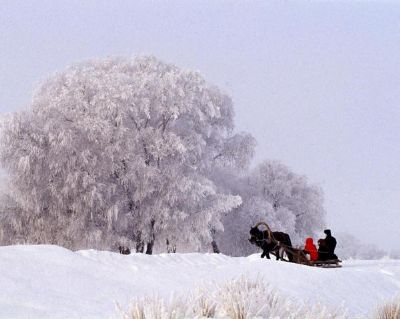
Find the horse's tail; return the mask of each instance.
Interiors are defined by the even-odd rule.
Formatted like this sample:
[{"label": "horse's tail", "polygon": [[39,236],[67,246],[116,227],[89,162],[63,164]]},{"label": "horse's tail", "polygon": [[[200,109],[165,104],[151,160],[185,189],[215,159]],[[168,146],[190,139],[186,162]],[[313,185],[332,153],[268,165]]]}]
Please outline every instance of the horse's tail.
[{"label": "horse's tail", "polygon": [[[293,257],[293,252],[292,250],[287,253],[289,261],[292,262],[293,262],[294,256]],[[291,249],[293,247],[291,241],[289,234],[288,236],[288,245]]]}]

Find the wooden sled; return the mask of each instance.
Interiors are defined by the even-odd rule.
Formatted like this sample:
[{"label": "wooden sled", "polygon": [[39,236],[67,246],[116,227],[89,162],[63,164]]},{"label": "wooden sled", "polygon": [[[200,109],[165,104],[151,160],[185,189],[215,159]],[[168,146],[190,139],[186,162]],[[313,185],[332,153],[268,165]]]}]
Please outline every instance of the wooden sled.
[{"label": "wooden sled", "polygon": [[342,261],[338,259],[328,260],[321,260],[313,261],[309,260],[303,250],[298,248],[288,247],[282,247],[283,251],[287,254],[292,254],[293,256],[293,262],[296,263],[304,265],[311,266],[326,268],[338,268],[342,267],[341,263]]}]

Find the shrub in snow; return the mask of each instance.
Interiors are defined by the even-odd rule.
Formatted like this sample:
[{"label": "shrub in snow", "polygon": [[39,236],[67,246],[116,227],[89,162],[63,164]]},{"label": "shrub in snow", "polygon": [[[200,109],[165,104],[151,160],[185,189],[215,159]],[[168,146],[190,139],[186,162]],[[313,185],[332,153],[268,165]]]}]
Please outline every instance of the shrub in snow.
[{"label": "shrub in snow", "polygon": [[150,298],[146,297],[147,298],[138,298],[133,300],[130,307],[129,311],[123,315],[123,319],[177,319],[194,318],[196,317],[190,304],[186,302],[181,298],[177,298],[173,297],[168,301],[166,301],[162,298],[158,297],[154,297]]},{"label": "shrub in snow", "polygon": [[378,308],[374,317],[374,319],[400,319],[400,296],[392,301],[390,301],[382,305]]},{"label": "shrub in snow", "polygon": [[140,298],[134,299],[130,306],[128,311],[122,315],[124,319],[159,319],[202,318],[231,319],[251,319],[261,318],[276,319],[346,319],[343,309],[333,310],[318,304],[307,306],[290,299],[282,297],[277,291],[264,283],[261,279],[255,280],[250,280],[243,276],[237,279],[229,281],[212,289],[211,288],[199,290],[190,297],[175,297],[166,302],[161,297],[151,298]]},{"label": "shrub in snow", "polygon": [[345,319],[345,312],[341,309],[330,309],[320,304],[306,305],[282,296],[274,289],[260,278],[256,280],[250,280],[243,276],[235,280],[229,281],[219,289],[218,304],[220,318],[246,319],[250,318],[303,319]]},{"label": "shrub in snow", "polygon": [[242,276],[239,279],[230,281],[219,287],[219,292],[217,296],[219,314],[220,318],[245,319],[258,317],[265,318],[273,317],[279,313],[277,313],[284,305],[284,300],[279,297],[276,291],[269,286],[264,284],[262,280],[257,280],[255,281],[249,280]]},{"label": "shrub in snow", "polygon": [[207,291],[203,289],[198,289],[193,295],[191,298],[192,299],[193,309],[194,313],[198,315],[199,317],[204,318],[214,318],[216,314],[217,303],[214,296],[211,294],[207,293]]}]

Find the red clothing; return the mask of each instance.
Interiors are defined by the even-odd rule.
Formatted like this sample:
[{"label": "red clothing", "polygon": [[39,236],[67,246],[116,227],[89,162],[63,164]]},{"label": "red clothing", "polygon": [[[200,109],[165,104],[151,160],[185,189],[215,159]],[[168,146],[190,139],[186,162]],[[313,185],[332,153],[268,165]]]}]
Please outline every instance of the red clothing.
[{"label": "red clothing", "polygon": [[306,252],[306,253],[310,254],[310,259],[311,261],[315,261],[318,260],[318,252],[316,247],[313,243],[313,239],[311,238],[307,238],[306,240],[306,244],[304,249]]}]

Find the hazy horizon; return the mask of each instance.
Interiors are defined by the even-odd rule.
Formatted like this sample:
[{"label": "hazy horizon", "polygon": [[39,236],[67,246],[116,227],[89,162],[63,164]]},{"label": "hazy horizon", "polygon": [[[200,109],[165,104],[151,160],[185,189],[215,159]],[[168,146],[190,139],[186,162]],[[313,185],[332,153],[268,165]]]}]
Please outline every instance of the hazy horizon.
[{"label": "hazy horizon", "polygon": [[1,1],[0,14],[0,114],[19,110],[28,105],[33,92],[44,79],[76,62],[91,58],[100,58],[111,55],[152,54],[161,59],[179,66],[200,71],[206,80],[217,85],[229,94],[234,100],[236,131],[249,131],[258,141],[255,163],[268,159],[280,160],[297,173],[306,175],[311,183],[319,185],[324,189],[328,224],[334,234],[343,231],[350,232],[363,241],[376,244],[385,249],[400,249],[400,146],[397,142],[400,122],[400,58],[400,5],[392,3],[354,2],[297,2],[179,1],[158,2],[102,1]]}]

